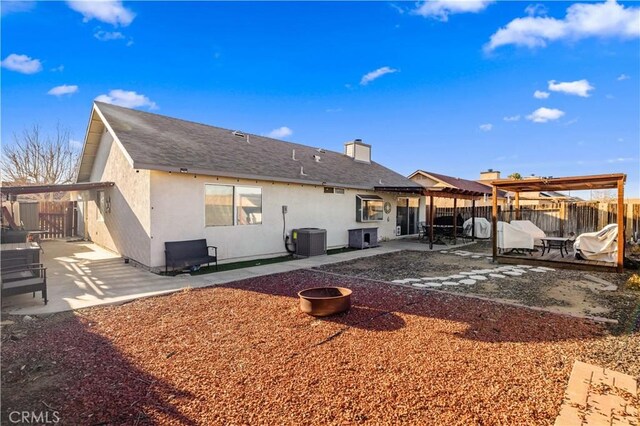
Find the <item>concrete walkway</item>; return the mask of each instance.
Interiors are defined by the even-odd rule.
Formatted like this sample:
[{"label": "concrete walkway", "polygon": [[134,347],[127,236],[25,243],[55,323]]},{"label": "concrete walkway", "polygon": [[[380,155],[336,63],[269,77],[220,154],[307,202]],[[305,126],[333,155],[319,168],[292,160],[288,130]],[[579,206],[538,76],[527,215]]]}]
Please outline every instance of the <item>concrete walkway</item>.
[{"label": "concrete walkway", "polygon": [[560,411],[554,426],[580,425],[585,426],[607,425],[630,426],[638,425],[640,421],[638,410],[633,404],[633,400],[638,397],[638,383],[635,377],[594,365],[575,361]]},{"label": "concrete walkway", "polygon": [[[34,298],[29,294],[2,298],[2,313],[25,315],[47,314],[102,305],[121,303],[139,298],[174,292],[189,287],[194,288],[210,286],[260,276],[297,270],[403,250],[430,251],[427,244],[420,243],[415,240],[393,240],[375,248],[314,257],[196,276],[191,276],[186,274],[174,277],[161,276],[123,262],[122,257],[89,242],[46,241],[43,245],[45,253],[41,255],[41,260],[47,268],[48,294],[49,302],[45,306],[38,292]],[[463,245],[452,246],[434,245],[434,250],[451,249]]]}]

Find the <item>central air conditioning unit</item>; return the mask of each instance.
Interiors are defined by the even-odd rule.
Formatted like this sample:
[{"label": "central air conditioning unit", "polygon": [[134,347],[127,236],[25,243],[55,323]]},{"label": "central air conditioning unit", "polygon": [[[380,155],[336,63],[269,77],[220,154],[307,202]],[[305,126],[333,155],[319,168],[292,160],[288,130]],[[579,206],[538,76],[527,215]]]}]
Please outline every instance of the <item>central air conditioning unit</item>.
[{"label": "central air conditioning unit", "polygon": [[295,257],[306,257],[322,255],[326,254],[327,248],[327,236],[326,229],[312,228],[301,228],[292,230],[292,239],[295,244]]}]

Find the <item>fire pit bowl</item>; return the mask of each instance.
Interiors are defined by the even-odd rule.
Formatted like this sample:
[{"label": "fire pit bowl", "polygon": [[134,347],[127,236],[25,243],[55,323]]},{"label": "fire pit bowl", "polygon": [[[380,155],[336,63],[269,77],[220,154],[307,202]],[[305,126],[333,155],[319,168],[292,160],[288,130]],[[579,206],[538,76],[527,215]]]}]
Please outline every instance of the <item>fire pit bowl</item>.
[{"label": "fire pit bowl", "polygon": [[351,289],[339,287],[320,287],[302,290],[298,294],[300,298],[300,307],[301,311],[310,315],[321,317],[328,316],[347,311],[351,307],[351,302],[350,298],[352,293]]}]

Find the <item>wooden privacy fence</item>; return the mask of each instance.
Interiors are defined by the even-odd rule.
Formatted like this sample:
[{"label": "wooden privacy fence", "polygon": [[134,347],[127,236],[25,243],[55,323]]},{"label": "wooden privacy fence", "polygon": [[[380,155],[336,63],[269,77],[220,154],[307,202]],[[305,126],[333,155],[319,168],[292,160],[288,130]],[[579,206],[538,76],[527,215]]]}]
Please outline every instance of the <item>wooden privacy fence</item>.
[{"label": "wooden privacy fence", "polygon": [[[549,205],[529,205],[521,206],[520,213],[522,220],[529,220],[550,236],[564,236],[572,232],[578,235],[599,230],[607,224],[616,223],[617,219],[617,206],[615,202],[610,203],[592,202],[568,202]],[[640,238],[640,203],[624,203],[625,238]],[[511,204],[510,206],[498,206],[498,220],[509,222],[516,219],[517,212]],[[480,206],[475,208],[475,217],[482,217],[491,222],[492,218],[492,206]],[[450,207],[436,207],[435,217],[452,216],[454,209]],[[472,207],[460,207],[456,210],[465,220],[472,217]],[[429,221],[429,210],[428,207],[426,220]]]},{"label": "wooden privacy fence", "polygon": [[41,239],[50,239],[77,236],[77,203],[74,201],[41,201],[39,204],[39,211],[38,215],[40,230],[46,232],[41,235]]}]

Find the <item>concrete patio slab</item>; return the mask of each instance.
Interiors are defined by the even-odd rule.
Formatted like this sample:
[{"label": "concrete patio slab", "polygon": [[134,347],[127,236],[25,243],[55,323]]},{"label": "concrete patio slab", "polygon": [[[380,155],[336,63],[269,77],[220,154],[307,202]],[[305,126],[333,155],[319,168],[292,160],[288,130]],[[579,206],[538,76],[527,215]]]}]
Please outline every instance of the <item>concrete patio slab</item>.
[{"label": "concrete patio slab", "polygon": [[[45,306],[38,292],[34,299],[30,294],[9,297],[2,299],[2,313],[25,315],[49,314],[101,305],[122,303],[139,298],[153,296],[178,291],[185,288],[205,287],[260,276],[316,267],[321,265],[346,261],[404,250],[430,251],[427,244],[422,244],[415,241],[402,239],[382,243],[379,247],[336,254],[320,256],[215,273],[192,276],[187,274],[172,277],[158,275],[124,262],[120,256],[89,242],[69,242],[61,240],[43,242],[44,252],[40,258],[47,268],[48,293],[49,303]],[[466,244],[455,246],[434,246],[433,251],[461,247]]]}]

